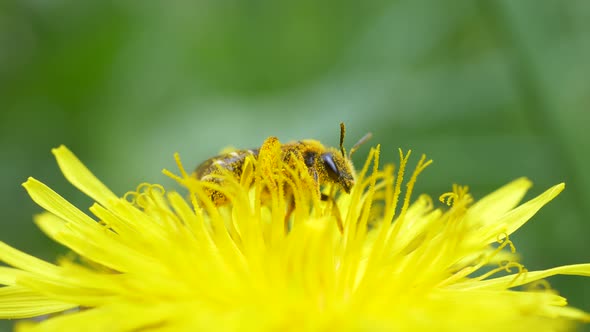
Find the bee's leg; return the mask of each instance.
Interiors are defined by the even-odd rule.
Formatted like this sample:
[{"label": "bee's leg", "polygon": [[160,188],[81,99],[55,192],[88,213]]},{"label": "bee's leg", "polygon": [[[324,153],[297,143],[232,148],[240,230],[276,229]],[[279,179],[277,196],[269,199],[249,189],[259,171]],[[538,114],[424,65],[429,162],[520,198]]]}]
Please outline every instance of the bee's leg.
[{"label": "bee's leg", "polygon": [[289,225],[290,219],[292,214],[295,209],[295,203],[294,199],[290,199],[289,202],[285,216],[284,223],[284,227],[286,235],[290,230],[290,223]]},{"label": "bee's leg", "polygon": [[[226,196],[220,192],[209,187],[204,186],[203,190],[206,195],[207,199],[208,199],[216,206],[221,206],[226,204],[229,202]],[[208,175],[202,178],[201,181],[207,183],[222,185],[223,183],[221,179],[214,177]]]},{"label": "bee's leg", "polygon": [[334,193],[333,191],[331,195],[327,195],[323,193],[321,193],[321,200],[324,201],[330,201],[333,213],[336,218],[337,226],[341,234],[345,233],[344,232],[344,229],[343,222],[339,209],[334,198]]}]

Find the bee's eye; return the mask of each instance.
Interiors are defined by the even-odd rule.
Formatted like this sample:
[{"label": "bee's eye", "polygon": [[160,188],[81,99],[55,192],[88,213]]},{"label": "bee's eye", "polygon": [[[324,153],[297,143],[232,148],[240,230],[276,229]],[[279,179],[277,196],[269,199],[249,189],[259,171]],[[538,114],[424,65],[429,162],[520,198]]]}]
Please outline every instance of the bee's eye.
[{"label": "bee's eye", "polygon": [[328,153],[322,155],[322,160],[323,160],[325,165],[326,165],[327,170],[335,176],[337,176],[339,172],[334,162],[332,154]]}]

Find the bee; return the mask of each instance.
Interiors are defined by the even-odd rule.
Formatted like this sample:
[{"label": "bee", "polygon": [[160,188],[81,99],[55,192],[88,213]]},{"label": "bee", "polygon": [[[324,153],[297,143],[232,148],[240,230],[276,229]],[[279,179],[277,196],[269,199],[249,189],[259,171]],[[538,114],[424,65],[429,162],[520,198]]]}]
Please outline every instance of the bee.
[{"label": "bee", "polygon": [[[345,126],[341,122],[340,127],[340,148],[326,147],[318,141],[309,139],[290,142],[281,145],[281,157],[284,165],[293,165],[293,158],[297,158],[302,161],[316,185],[318,192],[320,192],[320,186],[328,184],[335,184],[345,192],[350,193],[355,183],[355,173],[351,158],[352,154],[373,135],[369,132],[355,144],[347,155],[343,145],[345,133]],[[192,176],[199,180],[219,183],[221,179],[217,175],[228,171],[239,179],[242,174],[245,161],[248,156],[258,159],[260,152],[260,148],[240,150],[216,156],[205,161],[196,168]],[[218,206],[228,203],[227,198],[222,194],[211,189],[208,193],[213,203]],[[326,195],[321,195],[323,201],[329,199]]]}]

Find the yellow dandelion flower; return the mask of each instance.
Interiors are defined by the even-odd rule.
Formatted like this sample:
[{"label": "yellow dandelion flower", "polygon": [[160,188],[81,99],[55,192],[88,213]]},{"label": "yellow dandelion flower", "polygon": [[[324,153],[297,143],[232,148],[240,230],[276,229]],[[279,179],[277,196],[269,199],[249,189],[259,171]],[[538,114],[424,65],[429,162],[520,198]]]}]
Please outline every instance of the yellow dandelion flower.
[{"label": "yellow dandelion flower", "polygon": [[[96,201],[87,215],[35,178],[23,183],[31,198],[48,212],[35,216],[35,222],[50,238],[72,250],[77,257],[62,258],[57,264],[47,263],[0,242],[0,260],[6,264],[0,270],[0,319],[45,318],[21,321],[16,328],[23,331],[187,331],[204,330],[227,331],[326,331],[339,330],[456,331],[516,330],[554,331],[568,329],[574,321],[590,321],[590,314],[568,306],[565,299],[539,280],[558,274],[590,276],[590,264],[569,265],[541,271],[527,271],[518,261],[509,236],[565,188],[560,183],[527,202],[518,204],[532,183],[525,178],[513,181],[475,203],[465,187],[455,186],[452,192],[441,196],[442,209],[424,194],[411,203],[410,197],[418,174],[430,163],[423,157],[408,181],[404,172],[410,154],[400,154],[401,162],[396,173],[391,165],[379,169],[379,147],[372,149],[351,193],[339,195],[336,199],[323,202],[303,164],[287,170],[272,154],[247,159],[240,179],[222,175],[223,184],[198,181],[185,172],[177,157],[181,175],[166,172],[189,190],[188,196],[154,185],[142,184],[136,191],[121,198],[112,193],[64,146],[52,150],[62,171],[69,182]],[[232,203],[217,207],[206,193],[212,190],[219,191]],[[289,228],[284,230],[289,201],[283,191],[289,186],[295,209],[289,216]]]}]

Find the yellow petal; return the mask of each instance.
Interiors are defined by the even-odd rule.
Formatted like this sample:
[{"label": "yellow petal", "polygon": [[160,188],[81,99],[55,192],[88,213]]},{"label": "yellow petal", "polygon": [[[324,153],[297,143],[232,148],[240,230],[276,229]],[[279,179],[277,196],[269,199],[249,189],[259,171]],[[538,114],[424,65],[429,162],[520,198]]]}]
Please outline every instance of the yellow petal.
[{"label": "yellow petal", "polygon": [[557,275],[574,275],[590,277],[590,264],[577,264],[573,265],[567,265],[540,271],[528,271],[518,276],[514,275],[510,275],[481,281],[468,281],[454,284],[449,287],[451,288],[458,288],[466,290],[479,289],[505,289],[519,286],[552,276]]},{"label": "yellow petal", "polygon": [[33,178],[29,178],[23,185],[33,200],[40,206],[62,219],[76,224],[92,226],[93,225],[97,225],[96,221],[95,221],[48,187],[39,181]]},{"label": "yellow petal", "polygon": [[[21,270],[35,273],[40,275],[55,276],[57,271],[55,265],[46,262],[33,256],[24,253],[11,247],[5,243],[0,241],[0,261],[5,262],[5,263]],[[8,270],[4,273],[8,274]]]},{"label": "yellow petal", "polygon": [[0,285],[14,285],[19,275],[21,275],[26,272],[24,272],[18,269],[8,267],[0,266]]},{"label": "yellow petal", "polygon": [[83,327],[84,332],[125,331],[161,331],[162,327],[162,322],[168,313],[164,312],[156,306],[143,305],[138,307],[122,303],[93,309],[57,316],[34,325],[28,324],[19,328],[18,331],[34,331],[53,332],[74,331],[71,327]]},{"label": "yellow petal", "polygon": [[519,178],[505,185],[484,197],[472,205],[467,212],[467,218],[477,218],[483,220],[483,222],[496,219],[498,216],[503,214],[516,206],[522,199],[528,190],[532,186],[532,182],[526,178]]},{"label": "yellow petal", "polygon": [[116,234],[107,229],[88,230],[70,225],[66,224],[63,219],[51,213],[45,213],[35,216],[35,221],[42,231],[57,242],[69,248],[83,257],[117,271],[121,272],[128,271],[135,261],[138,259],[150,261],[145,255],[131,248],[125,243],[120,240]]},{"label": "yellow petal", "polygon": [[82,164],[78,158],[68,149],[63,145],[52,150],[52,151],[55,156],[59,166],[67,180],[73,185],[81,191],[86,194],[97,202],[108,207],[109,201],[119,199],[113,192],[99,180],[94,175],[86,166]]},{"label": "yellow petal", "polygon": [[524,224],[542,208],[546,204],[557,196],[565,188],[565,184],[561,183],[550,188],[540,195],[506,213],[499,218],[495,219],[490,219],[489,222],[483,230],[482,228],[481,243],[489,244],[504,238],[504,234],[510,235]]},{"label": "yellow petal", "polygon": [[0,302],[0,319],[11,319],[28,318],[62,311],[77,307],[77,304],[67,303],[63,302],[48,298],[49,297],[19,286],[0,287],[0,298],[2,299]]}]

